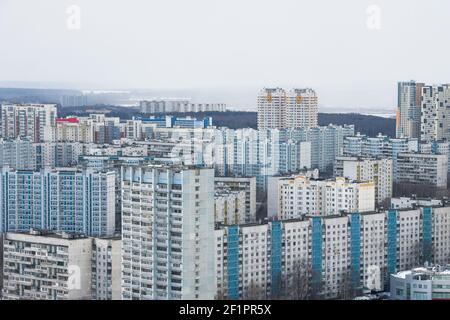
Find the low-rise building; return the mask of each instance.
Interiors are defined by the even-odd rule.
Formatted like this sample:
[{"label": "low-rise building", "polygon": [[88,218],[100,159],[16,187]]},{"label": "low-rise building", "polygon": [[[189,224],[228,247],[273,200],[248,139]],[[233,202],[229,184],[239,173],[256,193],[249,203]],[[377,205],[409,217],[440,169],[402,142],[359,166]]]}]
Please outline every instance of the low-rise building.
[{"label": "low-rise building", "polygon": [[443,201],[439,199],[426,198],[404,197],[400,197],[396,198],[391,198],[391,208],[394,209],[404,209],[411,208],[411,209],[418,206],[441,206],[443,205]]},{"label": "low-rise building", "polygon": [[390,296],[392,300],[450,300],[450,269],[437,266],[438,267],[417,268],[396,273],[390,275]]}]

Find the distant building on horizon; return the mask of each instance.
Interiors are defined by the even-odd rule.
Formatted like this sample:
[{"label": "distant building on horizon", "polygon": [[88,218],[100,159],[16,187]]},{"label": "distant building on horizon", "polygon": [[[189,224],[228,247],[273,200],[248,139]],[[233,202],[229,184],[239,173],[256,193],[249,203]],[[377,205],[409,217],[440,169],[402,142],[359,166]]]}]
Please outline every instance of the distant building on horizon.
[{"label": "distant building on horizon", "polygon": [[153,100],[144,100],[139,102],[140,109],[141,113],[147,114],[158,113],[169,113],[174,112],[174,113],[197,112],[223,112],[227,111],[227,106],[223,103],[194,103],[189,100],[191,99],[157,99]]},{"label": "distant building on horizon", "polygon": [[61,98],[61,105],[63,108],[68,107],[84,107],[88,105],[87,95],[63,95]]},{"label": "distant building on horizon", "polygon": [[423,83],[417,83],[414,81],[410,81],[406,82],[398,82],[398,104],[396,118],[396,137],[399,138],[421,138],[420,137],[422,94]]},{"label": "distant building on horizon", "polygon": [[318,98],[316,92],[312,89],[308,88],[302,89],[294,89],[287,91],[281,88],[263,88],[259,94],[257,100],[257,124],[259,130],[264,129],[302,128],[316,127],[318,124]]}]

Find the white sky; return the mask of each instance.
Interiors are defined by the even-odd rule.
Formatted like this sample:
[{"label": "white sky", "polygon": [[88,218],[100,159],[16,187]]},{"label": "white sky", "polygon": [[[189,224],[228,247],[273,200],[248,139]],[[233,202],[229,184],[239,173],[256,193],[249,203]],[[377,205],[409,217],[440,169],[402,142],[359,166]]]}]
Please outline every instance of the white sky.
[{"label": "white sky", "polygon": [[[111,88],[155,88],[166,89],[187,88],[222,93],[223,100],[228,103],[254,107],[258,89],[265,86],[312,87],[319,91],[320,105],[330,107],[373,107],[394,108],[396,101],[396,82],[413,79],[431,83],[450,82],[450,0],[340,0],[69,0],[0,0],[0,81],[55,82],[62,85],[75,84],[86,87]],[[68,5],[77,4],[81,10],[81,30],[69,30],[66,26]],[[378,5],[381,10],[381,30],[371,30],[365,25],[368,17],[366,10],[369,5]]]}]

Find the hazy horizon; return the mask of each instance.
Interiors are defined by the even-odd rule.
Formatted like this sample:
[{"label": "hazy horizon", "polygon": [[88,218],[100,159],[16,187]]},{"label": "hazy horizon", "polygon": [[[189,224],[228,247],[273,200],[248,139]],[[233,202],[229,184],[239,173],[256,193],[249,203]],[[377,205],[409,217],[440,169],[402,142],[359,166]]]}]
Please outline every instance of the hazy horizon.
[{"label": "hazy horizon", "polygon": [[[231,106],[254,109],[258,90],[264,87],[312,87],[318,92],[320,106],[330,108],[366,109],[371,108],[394,109],[396,105],[396,82],[414,80],[433,84],[450,82],[450,61],[447,56],[449,45],[445,40],[450,26],[450,2],[407,0],[390,1],[347,0],[339,2],[321,0],[239,1],[193,0],[189,1],[175,0],[129,1],[107,0],[66,0],[54,1],[0,0],[0,84],[11,83],[46,84],[53,88],[70,89],[137,89],[193,92],[196,97],[224,102]],[[378,19],[375,27],[366,24],[375,15]],[[79,20],[75,20],[72,5],[79,9]],[[443,39],[438,44],[431,39]]]}]

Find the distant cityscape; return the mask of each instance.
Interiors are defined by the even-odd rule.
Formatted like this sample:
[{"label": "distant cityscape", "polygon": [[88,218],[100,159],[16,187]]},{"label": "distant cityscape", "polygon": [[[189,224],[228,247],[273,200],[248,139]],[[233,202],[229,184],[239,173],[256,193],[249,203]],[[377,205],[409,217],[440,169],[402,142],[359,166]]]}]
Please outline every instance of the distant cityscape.
[{"label": "distant cityscape", "polygon": [[[0,176],[0,293],[3,300],[168,300],[362,299],[433,300],[450,299],[450,193],[448,176],[450,169],[450,85],[429,85],[413,81],[397,83],[398,103],[391,135],[383,133],[380,125],[373,135],[354,128],[362,123],[324,123],[319,108],[320,94],[312,88],[263,88],[255,95],[256,113],[249,113],[255,126],[232,128],[235,114],[225,103],[181,97],[142,98],[131,106],[127,118],[111,115],[108,108],[128,105],[111,100],[96,100],[91,97],[126,97],[116,92],[91,93],[59,92],[59,102],[31,102],[29,93],[12,93],[1,105]],[[381,122],[392,123],[390,111],[378,110]],[[215,118],[227,116],[227,125],[217,125]]]}]

